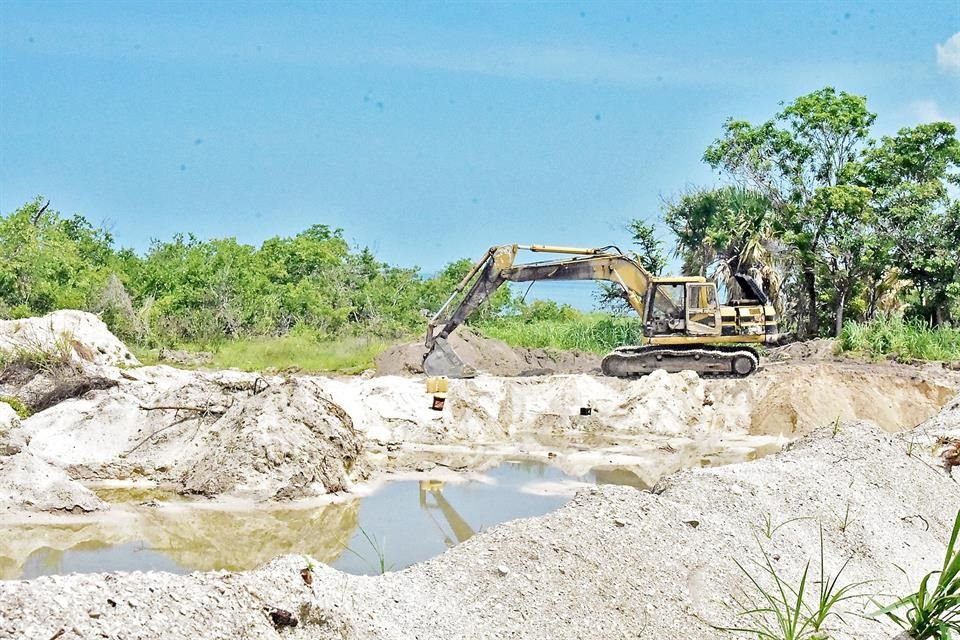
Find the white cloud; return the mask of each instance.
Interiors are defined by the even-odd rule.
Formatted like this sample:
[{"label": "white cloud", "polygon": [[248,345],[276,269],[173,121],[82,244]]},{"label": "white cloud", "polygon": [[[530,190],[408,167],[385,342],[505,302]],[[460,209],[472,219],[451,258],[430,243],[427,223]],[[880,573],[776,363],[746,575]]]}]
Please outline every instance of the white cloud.
[{"label": "white cloud", "polygon": [[938,103],[935,100],[925,99],[912,102],[909,107],[910,114],[923,123],[942,121],[946,119],[944,114]]},{"label": "white cloud", "polygon": [[911,102],[907,107],[907,112],[910,118],[921,123],[926,123],[947,121],[956,124],[960,124],[960,116],[955,113],[946,113],[937,101],[930,99],[922,99]]},{"label": "white cloud", "polygon": [[942,44],[936,44],[937,62],[938,66],[943,70],[947,72],[960,73],[960,32],[953,35]]}]

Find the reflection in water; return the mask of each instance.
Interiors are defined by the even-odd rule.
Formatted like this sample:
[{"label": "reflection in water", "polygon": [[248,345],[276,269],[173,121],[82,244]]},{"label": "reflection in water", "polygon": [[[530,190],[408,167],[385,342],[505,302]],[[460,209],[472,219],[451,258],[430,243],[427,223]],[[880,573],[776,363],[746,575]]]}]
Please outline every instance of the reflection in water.
[{"label": "reflection in water", "polygon": [[[442,490],[445,482],[434,480],[427,480],[419,482],[420,498],[419,502],[421,509],[425,510],[439,530],[445,545],[451,547],[458,542],[463,542],[473,536],[475,532],[452,506],[443,495]],[[456,542],[448,536],[441,525],[431,514],[431,509],[439,510],[456,539]],[[428,496],[432,496],[433,504],[429,503]]]},{"label": "reflection in water", "polygon": [[103,498],[135,505],[135,520],[116,523],[105,521],[79,525],[29,525],[6,527],[0,540],[0,578],[6,579],[75,572],[157,570],[184,573],[195,570],[247,570],[285,553],[305,554],[350,573],[379,573],[381,563],[395,570],[429,558],[487,528],[511,519],[541,515],[566,503],[570,495],[546,495],[523,490],[533,483],[610,483],[640,486],[639,477],[623,468],[596,469],[579,479],[539,461],[525,460],[503,464],[487,472],[485,481],[446,483],[431,479],[390,483],[368,497],[325,505],[318,508],[262,509],[247,511],[223,510],[191,506],[189,500],[156,490],[101,489],[96,492]]}]

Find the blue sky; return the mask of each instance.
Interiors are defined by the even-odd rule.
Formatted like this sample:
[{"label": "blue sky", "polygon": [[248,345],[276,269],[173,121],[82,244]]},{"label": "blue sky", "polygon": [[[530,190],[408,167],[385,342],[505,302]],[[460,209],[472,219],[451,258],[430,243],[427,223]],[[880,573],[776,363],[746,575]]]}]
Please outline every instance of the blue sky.
[{"label": "blue sky", "polygon": [[150,240],[189,230],[202,237],[232,236],[252,244],[274,235],[291,235],[315,222],[343,228],[351,242],[371,247],[384,261],[434,270],[453,258],[478,256],[488,245],[508,242],[595,245],[628,242],[622,226],[630,217],[658,218],[661,202],[690,186],[716,182],[700,157],[729,115],[757,120],[771,116],[782,102],[826,85],[868,96],[881,134],[934,118],[960,122],[960,18],[960,2],[940,2],[441,3],[25,2],[2,0],[0,4],[0,211],[8,213],[41,192],[63,213],[80,213],[111,228],[119,244],[145,250]]}]

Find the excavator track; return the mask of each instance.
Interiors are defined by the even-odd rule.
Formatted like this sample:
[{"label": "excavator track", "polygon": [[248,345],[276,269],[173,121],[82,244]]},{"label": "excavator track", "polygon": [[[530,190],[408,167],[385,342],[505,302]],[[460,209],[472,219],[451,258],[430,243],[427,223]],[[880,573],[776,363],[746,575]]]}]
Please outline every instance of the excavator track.
[{"label": "excavator track", "polygon": [[606,355],[601,364],[601,369],[604,375],[618,377],[633,377],[645,375],[661,369],[671,372],[691,370],[703,376],[721,376],[746,377],[755,371],[759,364],[759,354],[751,347],[718,345],[676,346],[648,345],[646,346],[623,346]]}]

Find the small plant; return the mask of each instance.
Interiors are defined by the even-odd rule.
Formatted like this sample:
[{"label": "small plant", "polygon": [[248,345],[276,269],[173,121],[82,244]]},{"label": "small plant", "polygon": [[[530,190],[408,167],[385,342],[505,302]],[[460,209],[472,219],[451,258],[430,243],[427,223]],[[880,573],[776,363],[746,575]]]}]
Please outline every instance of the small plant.
[{"label": "small plant", "polygon": [[307,556],[305,566],[300,573],[301,577],[305,584],[309,586],[312,585],[313,579],[313,575],[314,565],[311,559]]},{"label": "small plant", "polygon": [[[820,533],[820,554],[819,585],[816,601],[811,603],[807,594],[807,584],[810,571],[810,561],[806,563],[798,584],[793,586],[777,572],[769,555],[758,540],[763,561],[755,563],[762,569],[760,575],[754,575],[743,564],[735,560],[736,566],[744,573],[759,596],[759,602],[753,601],[745,603],[734,597],[735,602],[742,608],[740,616],[749,616],[753,622],[753,626],[737,627],[714,627],[724,631],[749,634],[760,640],[825,640],[830,637],[825,626],[831,615],[843,621],[842,616],[835,609],[840,602],[864,596],[853,592],[857,587],[866,583],[860,582],[839,586],[839,580],[850,559],[845,562],[833,577],[826,574],[823,541],[823,531],[821,526]],[[772,582],[772,587],[763,586]]]},{"label": "small plant", "polygon": [[22,401],[15,397],[11,396],[0,396],[0,402],[6,403],[12,408],[19,418],[24,419],[28,418],[31,414],[30,410]]},{"label": "small plant", "polygon": [[835,438],[840,432],[840,418],[841,417],[837,416],[833,424],[832,429],[832,437]]},{"label": "small plant", "polygon": [[385,554],[385,543],[379,542],[368,533],[363,527],[359,527],[360,531],[367,543],[374,553],[376,558],[376,562],[371,562],[367,557],[345,544],[344,545],[345,550],[359,558],[381,574],[383,574],[392,569],[393,565],[386,563]]},{"label": "small plant", "polygon": [[841,533],[845,533],[851,521],[850,518],[850,505],[849,501],[846,505],[844,516],[839,526],[839,530]]},{"label": "small plant", "polygon": [[53,377],[58,377],[72,367],[74,348],[72,344],[73,338],[70,333],[61,333],[51,346],[46,346],[37,341],[32,341],[28,344],[19,346],[9,352],[0,354],[0,368],[23,367]]},{"label": "small plant", "polygon": [[[921,580],[918,590],[877,611],[874,616],[885,615],[905,630],[913,640],[951,640],[953,632],[960,632],[960,548],[957,543],[960,532],[960,512],[958,510],[941,569],[926,574]],[[895,612],[906,608],[904,615]],[[931,582],[935,577],[937,581],[931,588]]]},{"label": "small plant", "polygon": [[764,519],[763,526],[759,528],[760,532],[766,539],[770,540],[777,531],[783,527],[793,522],[809,519],[809,517],[798,517],[789,519],[777,525],[773,524],[772,514],[766,513],[763,517]]}]

